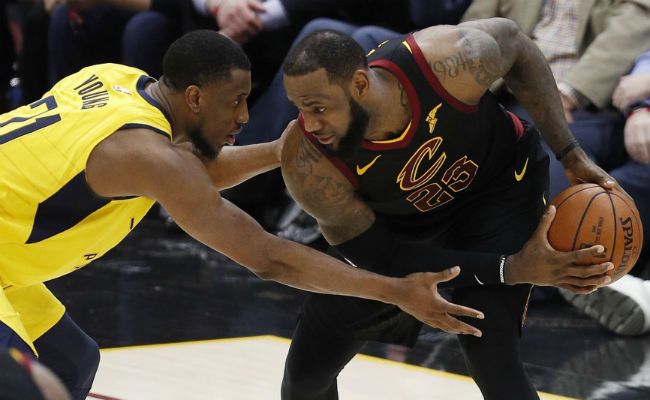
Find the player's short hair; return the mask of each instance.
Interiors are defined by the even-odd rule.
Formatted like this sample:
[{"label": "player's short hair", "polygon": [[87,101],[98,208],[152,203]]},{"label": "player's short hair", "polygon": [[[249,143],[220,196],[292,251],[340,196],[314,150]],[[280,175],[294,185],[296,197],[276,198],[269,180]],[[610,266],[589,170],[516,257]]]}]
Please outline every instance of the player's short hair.
[{"label": "player's short hair", "polygon": [[190,85],[199,85],[230,78],[232,69],[238,69],[250,71],[251,67],[249,59],[240,47],[229,38],[213,30],[195,30],[184,35],[172,43],[166,52],[163,59],[163,82],[175,90],[183,90]]},{"label": "player's short hair", "polygon": [[317,30],[304,37],[295,47],[287,57],[283,66],[284,74],[290,76],[301,76],[315,71],[321,68],[325,69],[330,83],[341,83],[349,81],[356,70],[368,68],[368,64],[364,49],[349,36],[334,30]]}]

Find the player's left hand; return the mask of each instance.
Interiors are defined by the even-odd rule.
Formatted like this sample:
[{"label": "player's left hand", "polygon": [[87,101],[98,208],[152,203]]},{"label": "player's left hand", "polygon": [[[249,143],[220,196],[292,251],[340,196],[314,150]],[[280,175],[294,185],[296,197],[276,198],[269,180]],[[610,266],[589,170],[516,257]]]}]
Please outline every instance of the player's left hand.
[{"label": "player's left hand", "polygon": [[429,272],[425,273],[413,273],[403,278],[406,286],[404,291],[405,295],[396,305],[419,320],[433,327],[452,333],[473,335],[481,338],[482,332],[478,329],[451,316],[453,315],[484,319],[484,314],[476,310],[449,302],[438,293],[437,286],[440,282],[448,281],[459,275],[460,267],[454,267],[438,273]]},{"label": "player's left hand", "polygon": [[631,201],[631,198],[612,176],[610,175],[591,160],[581,148],[577,147],[569,152],[561,161],[569,181],[573,185],[583,183],[595,183],[609,190],[615,189],[626,195]]}]

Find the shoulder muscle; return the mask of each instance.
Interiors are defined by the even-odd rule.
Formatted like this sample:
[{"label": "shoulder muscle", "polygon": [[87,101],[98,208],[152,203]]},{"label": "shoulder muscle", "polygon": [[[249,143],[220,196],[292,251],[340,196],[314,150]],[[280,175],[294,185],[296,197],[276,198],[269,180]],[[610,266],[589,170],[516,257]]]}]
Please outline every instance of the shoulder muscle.
[{"label": "shoulder muscle", "polygon": [[447,91],[462,101],[469,103],[476,103],[493,82],[505,75],[514,61],[516,40],[514,40],[519,31],[515,23],[502,17],[482,20],[472,21],[453,26],[442,26],[425,29],[414,34],[416,40],[422,49],[429,65]]}]

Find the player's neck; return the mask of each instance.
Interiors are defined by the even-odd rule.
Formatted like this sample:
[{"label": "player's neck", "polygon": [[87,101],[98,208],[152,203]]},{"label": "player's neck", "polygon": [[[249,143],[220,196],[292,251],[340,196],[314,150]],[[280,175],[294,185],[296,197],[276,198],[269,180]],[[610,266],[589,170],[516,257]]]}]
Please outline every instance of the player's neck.
[{"label": "player's neck", "polygon": [[170,122],[174,141],[179,138],[176,136],[184,130],[177,111],[179,108],[174,106],[174,97],[171,90],[160,80],[146,85],[144,90],[159,103],[167,112],[170,116],[171,121]]},{"label": "player's neck", "polygon": [[372,140],[374,141],[391,139],[400,136],[410,121],[412,113],[409,99],[405,91],[393,74],[381,68],[371,68],[372,89],[370,95],[363,105],[371,115],[367,132],[363,137],[367,140]]}]

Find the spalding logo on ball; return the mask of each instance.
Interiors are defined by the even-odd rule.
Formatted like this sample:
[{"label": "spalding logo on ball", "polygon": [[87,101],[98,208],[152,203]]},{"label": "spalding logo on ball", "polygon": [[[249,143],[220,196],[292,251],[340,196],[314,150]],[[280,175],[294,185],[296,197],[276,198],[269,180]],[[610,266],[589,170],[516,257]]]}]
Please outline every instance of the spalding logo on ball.
[{"label": "spalding logo on ball", "polygon": [[607,273],[614,282],[631,270],[635,264],[640,254],[643,241],[643,231],[637,208],[632,201],[626,195],[614,190],[607,190],[598,185],[590,183],[572,186],[560,193],[552,202],[557,210],[555,218],[548,232],[548,240],[552,247],[559,251],[571,251],[589,247],[599,244],[605,247],[605,251],[600,255],[592,259],[593,263],[611,261],[616,267]]}]

